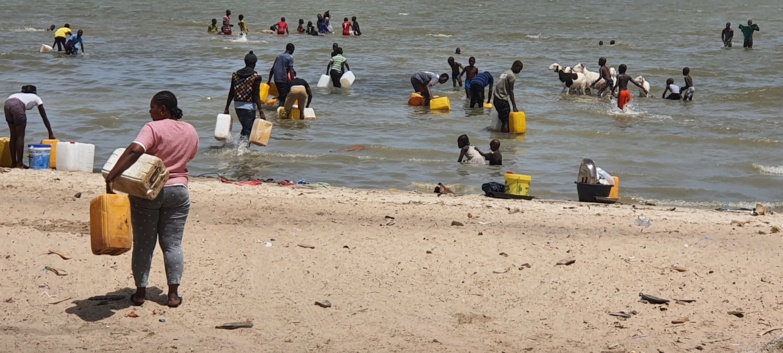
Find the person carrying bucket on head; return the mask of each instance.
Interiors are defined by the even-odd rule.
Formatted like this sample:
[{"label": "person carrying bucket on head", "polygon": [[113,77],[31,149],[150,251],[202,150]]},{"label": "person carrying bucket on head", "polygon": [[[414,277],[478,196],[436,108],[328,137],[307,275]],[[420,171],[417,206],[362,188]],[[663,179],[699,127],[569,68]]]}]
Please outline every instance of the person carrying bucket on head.
[{"label": "person carrying bucket on head", "polygon": [[10,148],[12,164],[11,166],[15,168],[27,168],[23,163],[25,133],[27,122],[26,111],[37,107],[48,133],[50,139],[57,139],[53,133],[41,99],[37,94],[37,88],[33,85],[26,85],[21,88],[21,93],[16,93],[9,96],[4,105],[4,114],[11,134],[10,141]]}]

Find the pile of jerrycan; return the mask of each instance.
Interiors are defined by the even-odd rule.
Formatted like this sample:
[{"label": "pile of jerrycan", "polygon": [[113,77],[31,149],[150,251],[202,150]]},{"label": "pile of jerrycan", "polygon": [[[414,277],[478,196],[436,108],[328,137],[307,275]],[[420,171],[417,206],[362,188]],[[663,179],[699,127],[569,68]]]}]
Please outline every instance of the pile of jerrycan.
[{"label": "pile of jerrycan", "polygon": [[[90,227],[92,252],[97,255],[119,255],[130,250],[132,245],[131,213],[129,195],[146,199],[155,199],[161,191],[169,177],[169,173],[162,160],[152,155],[144,154],[134,164],[114,180],[114,190],[127,194],[103,194],[92,199],[90,203]],[[75,142],[63,142],[56,140],[44,140],[39,144],[28,144],[28,153],[30,169],[47,170],[54,169],[61,171],[93,173],[95,146],[91,144]],[[11,167],[10,139],[3,136],[0,140],[0,167]],[[108,174],[125,151],[123,147],[114,151],[101,169],[104,177]]]}]

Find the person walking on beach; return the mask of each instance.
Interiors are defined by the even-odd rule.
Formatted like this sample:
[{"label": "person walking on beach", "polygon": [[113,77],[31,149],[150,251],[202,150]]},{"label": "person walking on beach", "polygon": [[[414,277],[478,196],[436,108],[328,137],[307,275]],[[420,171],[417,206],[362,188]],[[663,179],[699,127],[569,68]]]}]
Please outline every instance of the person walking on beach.
[{"label": "person walking on beach", "polygon": [[298,108],[300,112],[300,118],[304,118],[304,109],[309,107],[312,101],[313,94],[309,84],[303,79],[297,77],[295,70],[291,70],[292,81],[290,81],[291,89],[284,107],[284,114],[281,118],[285,119],[290,115],[293,108],[294,103],[298,101]]},{"label": "person walking on beach", "polygon": [[157,242],[159,242],[163,253],[168,286],[167,307],[174,308],[180,306],[183,301],[178,292],[184,267],[184,255],[182,245],[184,231],[190,208],[190,200],[188,188],[189,175],[187,165],[198,154],[199,138],[197,131],[191,124],[180,121],[183,113],[177,106],[176,96],[170,91],[161,91],[154,95],[150,103],[150,114],[152,121],[144,125],[138,135],[125,150],[105,179],[107,193],[114,194],[113,181],[130,167],[145,153],[160,158],[169,172],[169,178],[161,192],[153,201],[130,195],[131,219],[133,234],[132,271],[137,291],[130,296],[131,305],[141,306],[145,301],[153,255]]},{"label": "person walking on beach", "polygon": [[431,87],[438,83],[442,84],[448,81],[450,75],[444,73],[439,76],[431,72],[421,71],[411,76],[410,80],[415,93],[416,92],[423,96],[423,106],[429,106],[432,96],[430,88]]},{"label": "person walking on beach", "polygon": [[[516,60],[512,65],[510,70],[507,70],[499,76],[499,81],[493,90],[494,96],[493,104],[498,114],[498,117],[502,125],[501,132],[509,132],[509,115],[511,111],[518,112],[518,109],[515,100],[514,87],[516,76],[523,68],[523,64],[520,60]],[[510,100],[511,106],[508,104]]]},{"label": "person walking on beach", "polygon": [[63,48],[68,37],[72,35],[71,28],[70,30],[70,25],[67,23],[62,27],[56,30],[54,34],[54,42],[52,46],[53,47],[57,46],[58,52],[63,50]]},{"label": "person walking on beach", "polygon": [[451,69],[451,76],[453,87],[457,87],[457,83],[462,88],[463,84],[460,73],[462,69],[465,69],[461,63],[455,61],[454,57],[450,57],[446,60]]},{"label": "person walking on beach", "polygon": [[727,21],[726,26],[722,31],[721,36],[721,38],[724,44],[724,47],[732,47],[732,43],[734,32],[732,28],[731,27],[731,23]]},{"label": "person walking on beach", "polygon": [[[470,82],[478,73],[478,69],[475,65],[476,60],[472,55],[469,59],[469,65],[463,69],[459,76],[461,77],[464,73],[466,75],[464,88],[465,87],[466,98],[470,100]],[[456,49],[459,51],[459,48]]]},{"label": "person walking on beach", "polygon": [[470,97],[471,95],[470,104],[470,108],[474,108],[476,105],[480,108],[482,108],[482,104],[484,100],[485,94],[484,92],[485,88],[488,88],[489,96],[486,103],[490,103],[492,99],[493,89],[494,80],[492,76],[489,72],[486,71],[477,75],[471,80],[470,85]]},{"label": "person walking on beach", "polygon": [[340,80],[345,71],[350,70],[347,60],[343,55],[343,49],[337,46],[336,50],[336,54],[332,56],[331,60],[327,66],[327,73],[332,79],[333,86],[338,88],[342,87]]},{"label": "person walking on beach", "polygon": [[293,43],[288,43],[286,46],[286,51],[278,55],[273,64],[272,68],[270,68],[269,77],[267,83],[268,85],[273,78],[279,94],[278,99],[279,106],[283,106],[290,88],[289,82],[290,80],[290,73],[294,68],[294,59],[292,55],[295,51],[295,47]]},{"label": "person walking on beach", "polygon": [[753,24],[752,20],[748,19],[748,26],[739,25],[740,30],[743,32],[744,39],[743,46],[745,48],[753,48],[753,40],[752,36],[754,31],[760,31],[758,24]]},{"label": "person walking on beach", "polygon": [[16,93],[9,96],[4,104],[4,115],[10,131],[10,140],[11,168],[28,168],[23,164],[25,133],[27,122],[26,111],[37,107],[48,133],[49,139],[56,139],[52,131],[42,100],[37,94],[37,88],[33,85],[26,85],[21,87],[21,93]]},{"label": "person walking on beach", "polygon": [[619,91],[617,95],[616,94],[618,108],[624,111],[624,107],[630,102],[632,98],[632,94],[628,89],[628,82],[630,82],[642,89],[646,96],[649,92],[643,88],[643,86],[633,80],[633,79],[630,75],[626,74],[627,67],[624,63],[619,66],[619,74],[617,78],[617,81],[611,92],[614,97],[615,95],[615,91],[619,86]]},{"label": "person walking on beach", "polygon": [[244,57],[245,67],[233,73],[232,74],[226,105],[224,110],[224,114],[229,114],[229,108],[232,101],[234,102],[235,111],[238,119],[242,127],[240,134],[240,138],[249,142],[249,138],[257,111],[260,119],[265,119],[263,111],[261,110],[262,104],[260,100],[260,86],[263,77],[254,70],[257,62],[257,56],[251,51]]}]

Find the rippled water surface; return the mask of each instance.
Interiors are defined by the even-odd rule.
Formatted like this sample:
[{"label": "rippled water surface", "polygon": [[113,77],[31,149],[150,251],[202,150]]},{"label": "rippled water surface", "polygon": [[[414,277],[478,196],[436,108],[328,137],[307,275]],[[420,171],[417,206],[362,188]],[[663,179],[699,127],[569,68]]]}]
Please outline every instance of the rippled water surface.
[{"label": "rippled water surface", "polygon": [[[428,191],[440,181],[462,192],[479,192],[482,182],[501,181],[508,170],[533,176],[531,194],[544,198],[577,199],[574,182],[581,158],[592,158],[598,165],[621,178],[623,202],[643,201],[711,207],[725,203],[738,208],[760,203],[779,205],[783,166],[779,133],[783,94],[781,20],[783,2],[768,0],[747,4],[708,0],[700,2],[603,0],[526,2],[520,1],[333,1],[317,2],[193,1],[85,1],[75,2],[4,0],[0,13],[0,86],[7,96],[26,84],[37,84],[58,138],[96,144],[96,168],[100,167],[115,148],[126,146],[148,119],[149,98],[164,88],[177,94],[186,117],[201,133],[201,151],[191,166],[192,175],[215,173],[235,178],[305,179],[340,186]],[[274,59],[289,41],[296,45],[296,71],[314,85],[326,68],[333,41],[341,45],[358,80],[351,89],[316,89],[312,105],[319,118],[312,122],[279,121],[272,109],[265,112],[275,125],[270,146],[243,151],[213,139],[214,115],[223,111],[231,72],[243,67],[242,57],[251,49],[259,56],[258,70],[265,78]],[[497,76],[519,58],[526,65],[516,81],[517,105],[527,113],[528,134],[515,136],[487,130],[493,111],[467,108],[463,91],[448,84],[437,86],[436,94],[451,97],[452,110],[444,114],[407,106],[410,75],[419,70],[446,72],[450,54],[464,64],[475,55],[478,67]],[[654,98],[633,97],[633,112],[625,114],[615,109],[612,101],[591,96],[560,95],[561,84],[547,67],[554,62],[570,66],[581,62],[595,72],[599,56],[606,56],[611,67],[626,63],[632,76],[643,75],[651,84]],[[315,21],[315,13],[331,10],[337,29],[343,17],[357,16],[365,34],[360,37],[261,34],[283,15],[295,26],[298,18]],[[52,43],[52,33],[43,31],[50,23],[84,29],[86,54],[75,58],[37,52],[41,43]],[[490,139],[500,139],[504,166],[457,165],[457,135],[468,133],[472,143],[487,151]],[[211,17],[219,19],[227,7],[245,17],[251,31],[246,41],[205,33]],[[683,66],[689,66],[697,91],[693,103],[672,102],[659,99],[667,77],[681,85]],[[760,25],[753,50],[743,50],[738,25],[750,18]],[[727,20],[735,25],[735,48],[723,50],[719,35]],[[37,113],[31,113],[28,129],[28,143],[46,135]],[[355,145],[365,145],[364,151],[333,152]]]}]

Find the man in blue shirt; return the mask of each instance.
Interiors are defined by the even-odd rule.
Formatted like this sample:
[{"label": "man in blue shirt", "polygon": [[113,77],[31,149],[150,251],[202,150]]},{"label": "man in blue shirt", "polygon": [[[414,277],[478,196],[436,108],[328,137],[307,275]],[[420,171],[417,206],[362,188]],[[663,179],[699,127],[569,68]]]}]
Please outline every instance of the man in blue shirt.
[{"label": "man in blue shirt", "polygon": [[279,106],[283,106],[286,98],[290,90],[291,73],[294,67],[294,59],[292,55],[294,53],[295,47],[293,43],[288,43],[285,52],[278,55],[269,73],[269,77],[267,83],[268,85],[273,78],[278,92],[279,93],[277,98]]},{"label": "man in blue shirt", "polygon": [[485,71],[485,72],[478,74],[473,78],[471,79],[470,86],[470,98],[471,96],[470,108],[474,108],[477,104],[479,108],[483,107],[482,103],[485,96],[484,89],[488,87],[489,89],[489,98],[487,99],[487,103],[491,103],[492,97],[493,85],[494,81],[492,76],[489,72]]},{"label": "man in blue shirt", "polygon": [[84,52],[83,41],[83,30],[79,29],[76,35],[72,35],[65,43],[65,48],[66,54],[73,55],[77,55],[79,49],[77,49],[76,45],[79,44],[82,52]]}]

